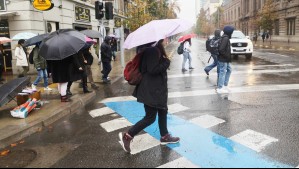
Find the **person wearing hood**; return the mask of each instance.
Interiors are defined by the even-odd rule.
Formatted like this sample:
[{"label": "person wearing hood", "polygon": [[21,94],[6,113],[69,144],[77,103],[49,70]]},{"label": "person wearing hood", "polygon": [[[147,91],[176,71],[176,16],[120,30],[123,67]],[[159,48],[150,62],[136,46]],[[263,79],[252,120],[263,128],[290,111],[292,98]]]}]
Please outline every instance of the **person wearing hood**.
[{"label": "person wearing hood", "polygon": [[[219,29],[215,31],[215,36],[211,39],[209,44],[207,44],[211,46],[210,47],[211,57],[212,57],[214,61],[211,65],[207,66],[204,70],[209,77],[209,72],[216,67],[217,67],[218,63],[218,59],[219,51],[218,46],[219,48],[219,43],[221,36],[221,29],[220,31]],[[219,73],[218,70],[217,68],[217,73]]]},{"label": "person wearing hood", "polygon": [[112,69],[111,65],[112,57],[112,50],[110,45],[111,43],[111,38],[108,36],[106,36],[104,41],[101,46],[101,58],[103,66],[103,69],[101,73],[103,74],[102,79],[104,83],[106,83],[110,81],[110,78],[109,80],[108,76]]},{"label": "person wearing hood", "polygon": [[231,47],[230,40],[234,31],[234,27],[230,26],[225,26],[223,31],[224,33],[220,40],[219,51],[218,65],[219,71],[219,76],[217,89],[217,93],[221,94],[224,93],[229,93],[228,83],[229,83],[230,76],[232,71],[231,64]]}]

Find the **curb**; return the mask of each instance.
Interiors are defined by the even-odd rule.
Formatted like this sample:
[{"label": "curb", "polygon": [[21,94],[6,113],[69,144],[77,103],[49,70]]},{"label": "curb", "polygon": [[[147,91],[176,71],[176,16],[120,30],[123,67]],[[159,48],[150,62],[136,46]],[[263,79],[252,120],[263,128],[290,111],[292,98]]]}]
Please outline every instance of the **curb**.
[{"label": "curb", "polygon": [[[91,92],[93,93],[82,95],[76,95],[71,98],[73,101],[69,103],[65,103],[64,105],[60,106],[53,111],[52,113],[45,117],[41,118],[36,121],[34,121],[23,127],[13,131],[7,131],[7,135],[1,136],[0,141],[0,149],[1,149],[5,148],[11,144],[19,141],[31,135],[40,131],[44,128],[49,126],[55,122],[69,115],[77,113],[80,111],[84,111],[85,106],[92,102],[96,97],[96,92]],[[59,100],[55,100],[50,104],[45,106],[45,110],[48,107],[58,104],[61,104]]]}]

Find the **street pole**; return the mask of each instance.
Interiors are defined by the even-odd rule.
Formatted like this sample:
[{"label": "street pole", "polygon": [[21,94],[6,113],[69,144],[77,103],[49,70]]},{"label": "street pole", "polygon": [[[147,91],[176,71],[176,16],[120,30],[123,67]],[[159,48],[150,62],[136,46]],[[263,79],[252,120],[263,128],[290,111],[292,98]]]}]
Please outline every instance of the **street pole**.
[{"label": "street pole", "polygon": [[121,62],[122,68],[125,68],[125,61],[124,46],[124,32],[123,19],[121,19],[121,24],[122,22],[120,30],[121,39],[120,40],[121,54]]},{"label": "street pole", "polygon": [[218,29],[220,29],[220,10],[218,6]]}]

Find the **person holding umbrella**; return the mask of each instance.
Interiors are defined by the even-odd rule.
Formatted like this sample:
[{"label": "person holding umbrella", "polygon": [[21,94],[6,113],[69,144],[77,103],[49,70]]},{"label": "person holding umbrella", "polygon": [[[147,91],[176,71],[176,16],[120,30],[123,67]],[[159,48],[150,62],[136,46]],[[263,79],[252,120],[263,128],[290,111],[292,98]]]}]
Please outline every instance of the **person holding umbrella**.
[{"label": "person holding umbrella", "polygon": [[110,45],[111,43],[111,38],[108,36],[106,36],[104,41],[101,46],[101,58],[103,66],[102,75],[103,73],[102,79],[104,83],[106,83],[110,82],[110,78],[109,80],[108,76],[112,69],[111,63],[112,59],[112,50]]},{"label": "person holding umbrella", "polygon": [[184,72],[188,70],[185,67],[185,63],[186,65],[187,60],[189,60],[189,69],[191,70],[195,69],[192,66],[192,62],[191,51],[191,47],[192,43],[191,42],[191,38],[189,39],[187,39],[183,42],[184,46],[184,50],[183,57],[184,55],[182,66],[182,71]]},{"label": "person holding umbrella", "polygon": [[69,81],[76,81],[82,78],[81,74],[85,73],[84,72],[84,68],[80,66],[75,60],[80,57],[79,51],[86,45],[85,35],[77,31],[70,29],[62,29],[52,33],[43,41],[41,45],[39,54],[47,60],[49,65],[49,69],[52,74],[53,83],[58,83],[58,89],[61,96],[61,102],[68,102],[70,101],[68,97],[66,92],[67,90],[67,86]]},{"label": "person holding umbrella", "polygon": [[29,70],[29,66],[27,58],[27,55],[25,51],[24,52],[23,44],[26,42],[24,41],[26,40],[22,39],[18,41],[18,44],[15,50],[15,57],[17,58],[17,62],[16,64],[17,66],[21,66],[23,68],[23,72],[19,75],[19,77],[23,77],[26,76]]},{"label": "person holding umbrella", "polygon": [[123,134],[119,132],[119,137],[121,141],[121,144],[124,150],[129,153],[131,152],[130,144],[134,137],[140,132],[155,122],[157,114],[159,118],[159,126],[161,138],[161,143],[162,145],[179,143],[180,138],[176,137],[172,137],[169,133],[167,126],[167,117],[168,109],[167,102],[168,98],[167,77],[167,70],[170,66],[170,62],[165,51],[164,44],[164,40],[160,40],[154,48],[155,43],[151,43],[139,49],[143,51],[142,60],[140,64],[141,70],[143,77],[140,84],[136,86],[133,96],[137,98],[137,101],[144,104],[144,108],[146,113],[145,117],[131,128],[128,132]]},{"label": "person holding umbrella", "polygon": [[36,69],[38,73],[38,75],[36,79],[32,85],[32,89],[36,89],[36,88],[38,84],[43,77],[44,81],[44,90],[51,91],[52,91],[52,89],[48,87],[48,77],[47,66],[47,62],[43,57],[39,55],[39,49],[40,43],[37,43],[35,47],[34,47],[32,51],[33,53],[33,62]]}]

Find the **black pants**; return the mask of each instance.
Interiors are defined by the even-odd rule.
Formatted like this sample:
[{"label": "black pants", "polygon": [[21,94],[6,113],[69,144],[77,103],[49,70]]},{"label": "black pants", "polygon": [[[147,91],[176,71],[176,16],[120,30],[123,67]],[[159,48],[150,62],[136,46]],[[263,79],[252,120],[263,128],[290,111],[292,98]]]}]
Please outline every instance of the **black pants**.
[{"label": "black pants", "polygon": [[[81,81],[82,81],[83,90],[84,92],[87,88],[87,76],[83,76]],[[71,87],[73,83],[74,82],[69,81],[71,82],[68,82],[67,88],[69,91]]]},{"label": "black pants", "polygon": [[150,107],[146,105],[144,105],[146,116],[129,130],[128,134],[133,137],[134,137],[140,132],[155,122],[157,114],[158,114],[159,119],[158,120],[159,125],[160,133],[162,137],[168,134],[169,133],[167,127],[167,113],[168,111],[166,110]]},{"label": "black pants", "polygon": [[103,66],[103,68],[102,72],[103,76],[102,75],[103,79],[107,79],[109,74],[110,73],[112,69],[111,62],[102,62]]}]

